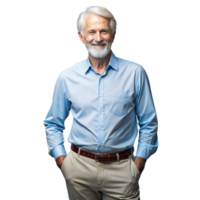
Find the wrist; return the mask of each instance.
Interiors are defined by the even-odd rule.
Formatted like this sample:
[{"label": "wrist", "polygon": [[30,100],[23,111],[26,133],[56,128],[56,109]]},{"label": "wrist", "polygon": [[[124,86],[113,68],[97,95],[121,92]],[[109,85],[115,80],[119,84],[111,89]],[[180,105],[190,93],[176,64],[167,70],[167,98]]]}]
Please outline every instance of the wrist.
[{"label": "wrist", "polygon": [[138,163],[138,164],[145,165],[146,161],[147,160],[141,157],[136,156],[134,161]]}]

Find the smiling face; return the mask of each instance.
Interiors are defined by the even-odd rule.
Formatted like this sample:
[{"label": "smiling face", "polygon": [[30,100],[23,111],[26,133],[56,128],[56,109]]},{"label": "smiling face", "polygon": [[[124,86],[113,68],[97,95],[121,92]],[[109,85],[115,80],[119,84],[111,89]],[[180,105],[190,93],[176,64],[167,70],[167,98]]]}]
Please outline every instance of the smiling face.
[{"label": "smiling face", "polygon": [[96,58],[102,58],[104,57],[110,52],[112,43],[114,40],[114,38],[116,31],[113,35],[111,28],[109,24],[109,20],[105,18],[95,14],[87,14],[85,18],[85,27],[83,31],[83,36],[79,33],[78,33],[80,38],[83,43],[85,43],[86,47],[91,55]]}]

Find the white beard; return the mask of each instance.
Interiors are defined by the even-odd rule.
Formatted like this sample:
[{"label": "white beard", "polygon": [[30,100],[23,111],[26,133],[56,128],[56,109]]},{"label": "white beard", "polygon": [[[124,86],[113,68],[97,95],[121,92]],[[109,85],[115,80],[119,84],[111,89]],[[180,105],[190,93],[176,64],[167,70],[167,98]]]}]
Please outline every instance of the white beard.
[{"label": "white beard", "polygon": [[[83,38],[85,42],[85,45],[88,51],[93,57],[98,58],[102,58],[106,56],[110,51],[111,49],[112,43],[109,43],[105,41],[99,43],[97,42],[91,42],[88,46],[87,44],[84,38]],[[92,44],[107,44],[102,48],[103,47],[98,47],[98,46],[94,49]]]}]

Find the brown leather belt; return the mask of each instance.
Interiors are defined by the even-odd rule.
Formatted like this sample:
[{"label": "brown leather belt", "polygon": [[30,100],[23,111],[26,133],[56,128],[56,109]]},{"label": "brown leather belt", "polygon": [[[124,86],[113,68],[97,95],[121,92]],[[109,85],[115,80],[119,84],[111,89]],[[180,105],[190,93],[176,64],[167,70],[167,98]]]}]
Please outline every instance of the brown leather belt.
[{"label": "brown leather belt", "polygon": [[[81,148],[80,153],[80,155],[93,159],[95,159],[95,160],[100,162],[113,161],[117,160],[117,156],[116,154],[118,153],[112,154],[102,155],[93,153],[89,151],[87,151]],[[129,157],[132,153],[131,149],[128,149],[122,152],[118,152],[119,158],[119,160],[125,159]],[[78,153],[79,147],[78,147],[73,144],[71,144],[71,150],[77,153]]]}]

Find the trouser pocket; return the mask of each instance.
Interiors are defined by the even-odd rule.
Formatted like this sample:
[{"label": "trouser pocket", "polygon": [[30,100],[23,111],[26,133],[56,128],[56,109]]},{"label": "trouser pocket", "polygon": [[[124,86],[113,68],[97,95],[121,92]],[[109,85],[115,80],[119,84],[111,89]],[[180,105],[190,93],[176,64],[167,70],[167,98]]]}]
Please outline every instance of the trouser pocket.
[{"label": "trouser pocket", "polygon": [[139,180],[141,174],[134,161],[134,159],[135,159],[133,155],[131,157],[131,163],[133,176]]},{"label": "trouser pocket", "polygon": [[71,150],[67,155],[63,161],[62,165],[61,166],[61,171],[63,175],[65,178],[66,180],[67,176],[67,174],[69,173],[67,173],[69,165],[68,167],[68,163],[70,160]]}]

